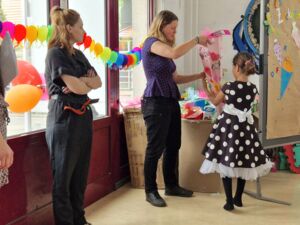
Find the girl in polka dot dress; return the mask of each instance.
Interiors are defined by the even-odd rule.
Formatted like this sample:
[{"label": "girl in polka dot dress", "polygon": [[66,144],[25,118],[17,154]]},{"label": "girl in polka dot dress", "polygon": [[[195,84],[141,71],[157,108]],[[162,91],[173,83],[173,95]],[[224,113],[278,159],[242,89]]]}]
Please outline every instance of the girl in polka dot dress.
[{"label": "girl in polka dot dress", "polygon": [[[251,108],[256,95],[258,94],[256,86],[248,81],[248,76],[255,73],[255,65],[252,56],[248,53],[243,52],[237,54],[233,60],[233,73],[235,81],[226,83],[220,92],[216,95],[207,90],[207,84],[205,80],[203,86],[211,102],[216,106],[225,101],[224,109],[214,125],[203,151],[205,159],[199,171],[204,174],[218,172],[222,178],[223,183],[226,196],[226,203],[223,208],[226,210],[233,210],[234,206],[242,207],[242,196],[246,180],[255,180],[259,177],[268,174],[272,166],[272,163],[264,151],[259,140],[256,128],[253,123]],[[237,177],[237,188],[234,198],[232,195],[232,178]]]}]

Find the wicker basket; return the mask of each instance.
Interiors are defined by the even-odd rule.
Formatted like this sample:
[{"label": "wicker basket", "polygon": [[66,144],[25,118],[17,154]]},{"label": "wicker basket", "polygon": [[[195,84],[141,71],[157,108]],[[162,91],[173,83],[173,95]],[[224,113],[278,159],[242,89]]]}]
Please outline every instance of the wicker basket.
[{"label": "wicker basket", "polygon": [[[129,163],[130,167],[131,181],[131,185],[135,188],[144,188],[144,165],[145,151],[147,143],[146,130],[145,125],[142,114],[140,108],[128,108],[124,110],[124,119],[126,135]],[[157,176],[157,184],[160,189],[164,188],[164,185],[162,171],[162,159],[160,159],[158,163]]]}]

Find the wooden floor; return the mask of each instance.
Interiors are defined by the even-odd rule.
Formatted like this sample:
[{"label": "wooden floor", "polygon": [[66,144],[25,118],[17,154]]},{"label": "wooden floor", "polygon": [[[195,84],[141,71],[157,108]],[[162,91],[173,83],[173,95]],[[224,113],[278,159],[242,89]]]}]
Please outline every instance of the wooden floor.
[{"label": "wooden floor", "polygon": [[[95,203],[87,208],[87,219],[94,225],[199,225],[277,225],[300,225],[300,175],[295,174],[288,172],[275,172],[261,179],[263,196],[285,201],[292,203],[291,206],[282,205],[258,200],[245,195],[243,198],[244,208],[236,208],[231,212],[225,211],[222,207],[225,201],[225,197],[223,193],[210,194],[200,193],[195,193],[194,197],[190,198],[185,198],[164,196],[163,191],[159,191],[169,205],[164,208],[153,207],[149,203],[145,201],[144,190],[131,188],[129,184],[124,186],[106,197]],[[246,185],[246,190],[255,191],[255,182],[248,182]]]}]

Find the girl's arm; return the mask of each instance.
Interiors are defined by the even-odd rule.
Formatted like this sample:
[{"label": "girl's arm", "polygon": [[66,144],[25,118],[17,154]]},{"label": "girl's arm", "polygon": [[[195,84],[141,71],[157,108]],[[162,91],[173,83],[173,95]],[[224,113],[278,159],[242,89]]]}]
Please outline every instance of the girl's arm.
[{"label": "girl's arm", "polygon": [[203,79],[205,78],[205,74],[206,73],[202,72],[198,74],[188,75],[180,75],[175,71],[173,74],[173,79],[175,83],[180,84],[186,83],[194,81],[198,79]]},{"label": "girl's arm", "polygon": [[0,169],[7,168],[8,168],[12,165],[13,161],[13,152],[9,145],[6,142],[3,137],[1,133],[0,134]]},{"label": "girl's arm", "polygon": [[221,91],[219,91],[217,95],[211,91],[210,92],[207,88],[207,83],[205,79],[203,79],[202,82],[203,82],[203,86],[204,90],[206,93],[210,102],[214,105],[217,106],[224,101],[225,96],[223,92]]},{"label": "girl's arm", "polygon": [[157,41],[152,44],[151,47],[150,51],[155,54],[164,57],[172,59],[176,59],[182,56],[195,46],[198,44],[205,45],[209,42],[207,37],[205,36],[200,36],[199,39],[199,43],[197,42],[198,38],[195,38],[188,41],[174,48],[160,41]]}]

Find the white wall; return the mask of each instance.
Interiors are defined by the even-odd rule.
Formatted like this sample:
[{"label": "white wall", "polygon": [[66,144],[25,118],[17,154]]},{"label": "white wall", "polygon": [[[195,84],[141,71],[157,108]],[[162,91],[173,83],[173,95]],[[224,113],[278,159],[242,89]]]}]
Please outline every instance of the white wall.
[{"label": "white wall", "polygon": [[[148,31],[148,16],[147,11],[148,9],[147,0],[132,0],[132,26],[133,34],[132,32],[133,43],[133,47],[139,46],[142,43],[146,36]],[[133,75],[132,79],[133,85],[133,96],[137,97],[142,96],[145,88],[146,83],[146,79],[144,73],[143,67],[141,62],[139,65],[134,67],[133,70]]]},{"label": "white wall", "polygon": [[[203,29],[208,28],[212,30],[227,29],[232,30],[244,14],[247,7],[250,1],[248,0],[157,0],[157,12],[163,9],[167,9],[172,11],[179,17],[179,24],[177,32],[177,45],[192,38],[199,34]],[[178,73],[187,74],[198,72],[203,68],[196,48],[195,48],[183,57],[176,61]],[[222,60],[222,64],[224,71],[224,81],[232,80],[231,67],[232,69],[232,59],[236,52],[233,48],[232,43],[232,36],[226,36],[223,40]],[[258,76],[251,76],[251,80],[258,85]],[[194,86],[199,86],[199,81],[195,84],[191,84]]]}]

